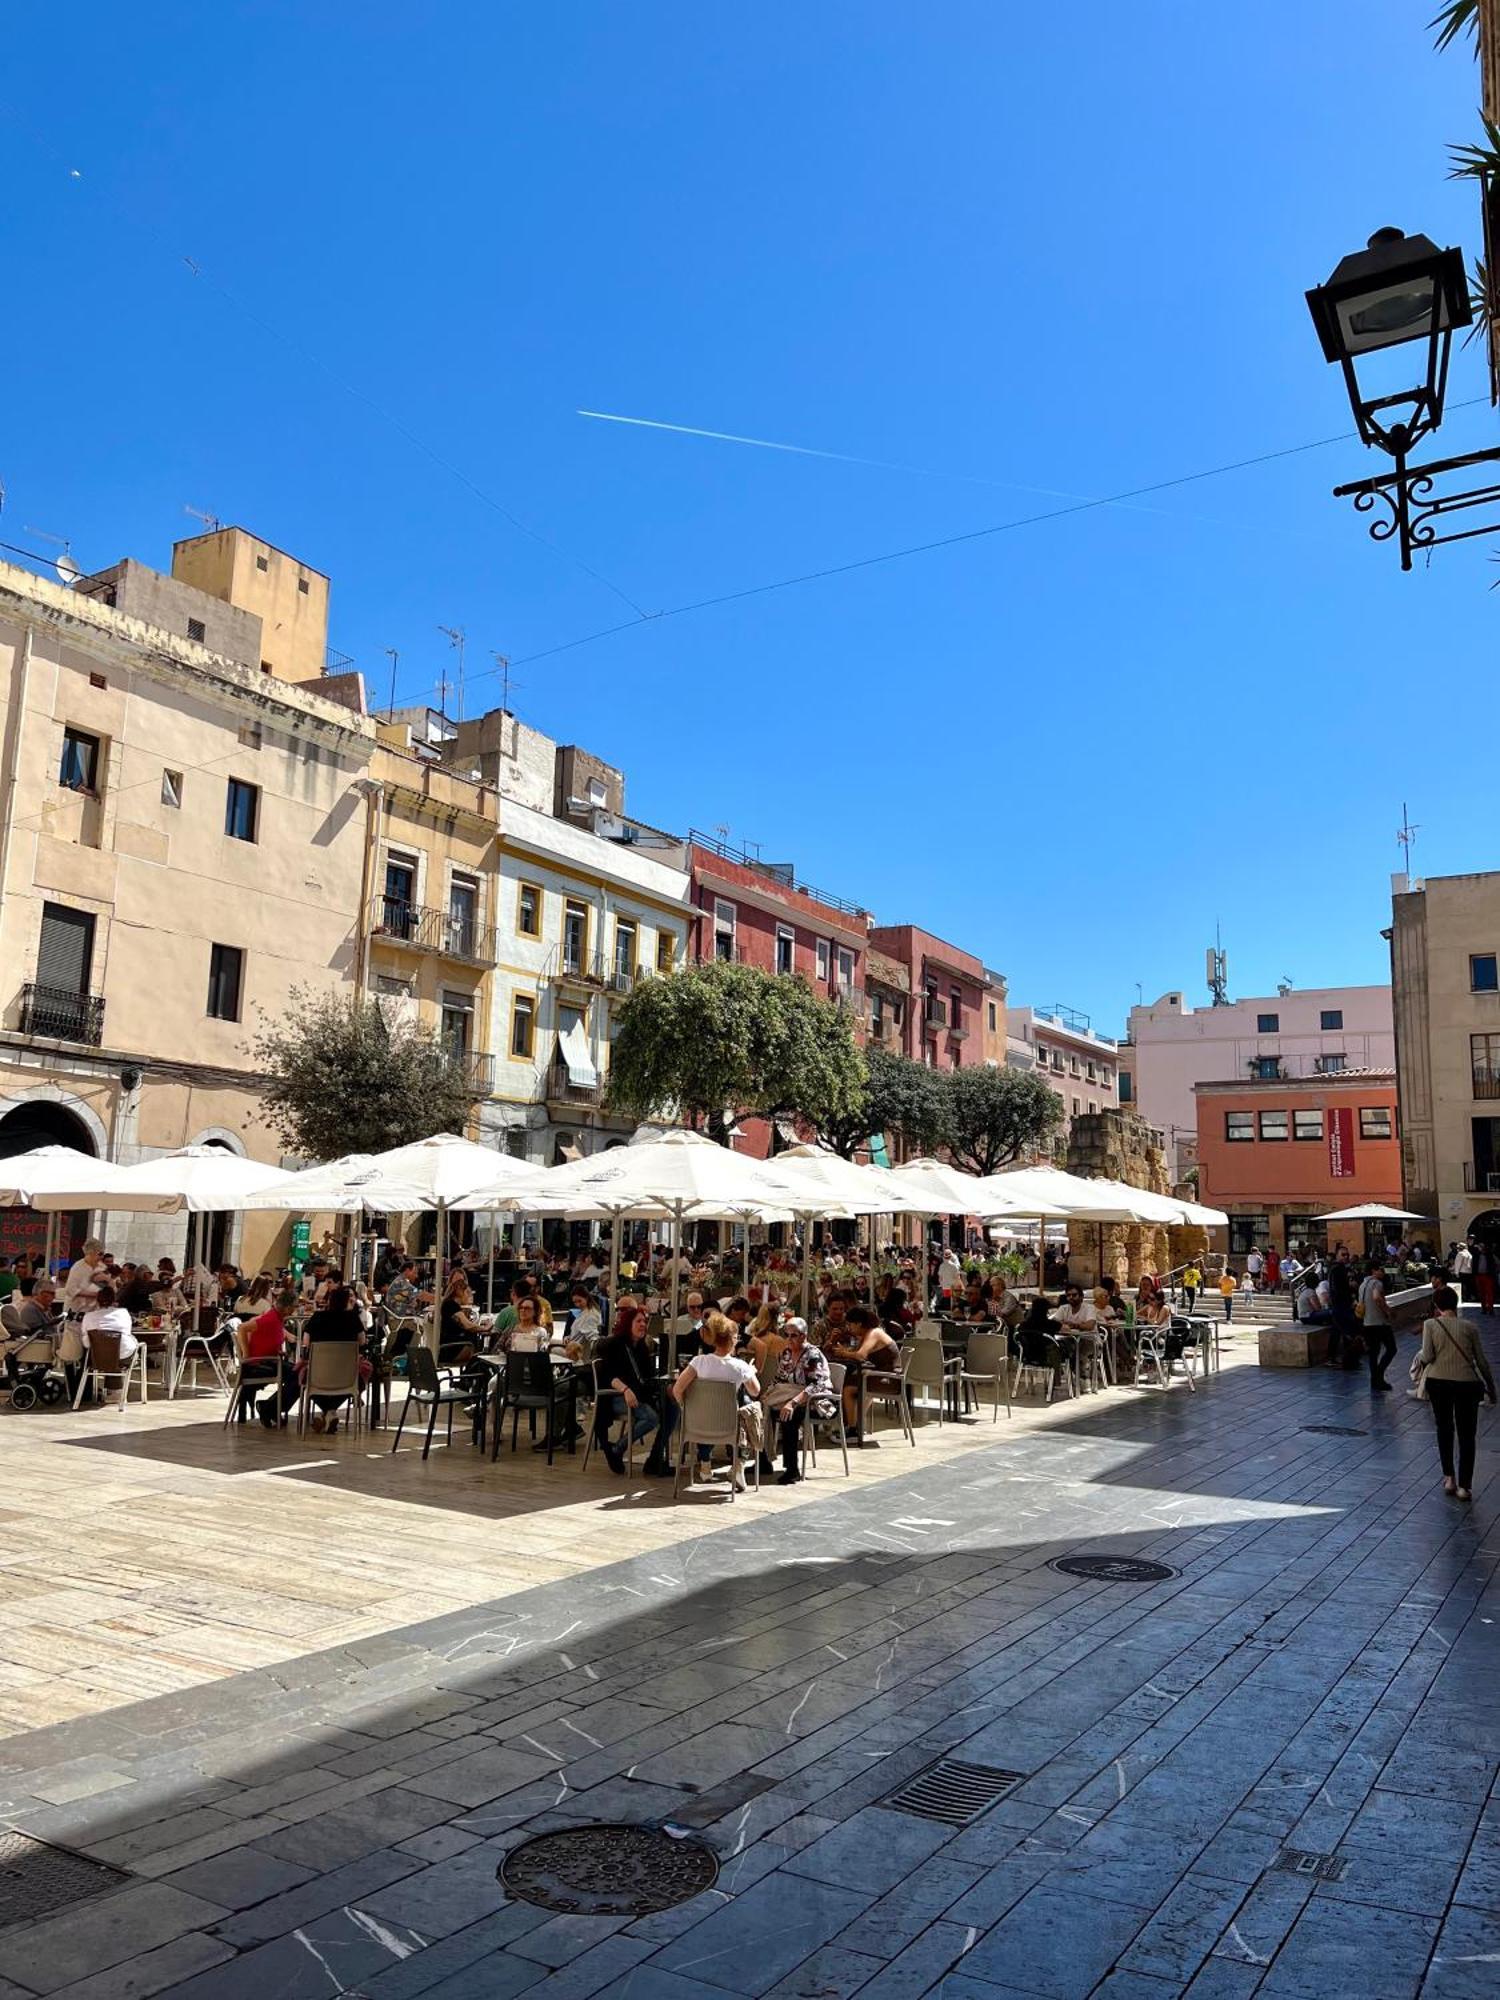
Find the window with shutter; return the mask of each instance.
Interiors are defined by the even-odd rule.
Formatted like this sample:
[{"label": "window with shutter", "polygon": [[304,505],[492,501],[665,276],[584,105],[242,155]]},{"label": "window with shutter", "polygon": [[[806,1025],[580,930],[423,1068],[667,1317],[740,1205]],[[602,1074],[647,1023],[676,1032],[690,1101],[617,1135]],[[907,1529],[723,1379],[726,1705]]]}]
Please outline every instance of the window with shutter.
[{"label": "window with shutter", "polygon": [[96,920],[94,914],[46,902],[43,909],[37,963],[37,984],[61,993],[84,994],[89,991]]}]

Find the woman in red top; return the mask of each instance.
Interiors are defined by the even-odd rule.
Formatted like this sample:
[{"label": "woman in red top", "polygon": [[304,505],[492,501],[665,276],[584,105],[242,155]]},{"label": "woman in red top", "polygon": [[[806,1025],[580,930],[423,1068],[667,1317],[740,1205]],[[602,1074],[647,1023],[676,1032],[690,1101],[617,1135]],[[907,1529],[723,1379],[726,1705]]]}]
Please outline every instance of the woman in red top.
[{"label": "woman in red top", "polygon": [[[240,1358],[240,1389],[253,1392],[259,1384],[277,1380],[279,1360],[288,1335],[287,1316],[294,1311],[297,1301],[295,1292],[289,1289],[278,1293],[269,1308],[253,1319],[242,1321],[234,1335]],[[269,1407],[261,1401],[255,1405],[261,1420],[268,1429],[278,1428],[279,1415],[273,1398]],[[255,1399],[253,1393],[243,1393],[239,1399],[239,1414],[243,1421],[248,1404]]]}]

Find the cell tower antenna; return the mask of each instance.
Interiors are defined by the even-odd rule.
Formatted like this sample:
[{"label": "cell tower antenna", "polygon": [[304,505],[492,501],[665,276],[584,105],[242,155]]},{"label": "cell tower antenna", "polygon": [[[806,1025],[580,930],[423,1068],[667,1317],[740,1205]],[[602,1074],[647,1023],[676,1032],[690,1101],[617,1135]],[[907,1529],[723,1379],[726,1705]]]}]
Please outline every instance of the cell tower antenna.
[{"label": "cell tower antenna", "polygon": [[397,649],[386,648],[382,649],[391,662],[390,700],[388,713],[393,715],[396,707],[396,691],[399,656]]},{"label": "cell tower antenna", "polygon": [[1412,852],[1417,834],[1420,830],[1420,826],[1410,823],[1406,803],[1403,802],[1401,827],[1397,830],[1396,838],[1403,851],[1404,859],[1404,871],[1410,881],[1412,874]]},{"label": "cell tower antenna", "polygon": [[1227,959],[1222,947],[1220,926],[1216,920],[1215,944],[1208,949],[1206,956],[1206,977],[1214,1008],[1227,1005]]},{"label": "cell tower antenna", "polygon": [[[437,629],[448,637],[458,656],[457,682],[458,722],[464,721],[464,671],[466,636],[465,628],[450,628],[439,624]],[[442,685],[445,695],[447,683],[444,675]]]}]

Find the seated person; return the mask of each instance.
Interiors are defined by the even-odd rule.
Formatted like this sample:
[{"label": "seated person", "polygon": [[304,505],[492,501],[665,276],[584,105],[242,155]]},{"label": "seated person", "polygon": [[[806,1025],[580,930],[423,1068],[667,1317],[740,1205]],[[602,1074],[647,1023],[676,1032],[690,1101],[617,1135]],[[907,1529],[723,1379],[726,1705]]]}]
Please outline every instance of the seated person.
[{"label": "seated person", "polygon": [[1070,1344],[1075,1352],[1097,1345],[1100,1317],[1091,1300],[1085,1300],[1081,1286],[1070,1285],[1067,1289],[1063,1306],[1057,1315],[1057,1327],[1066,1344]]},{"label": "seated person", "polygon": [[742,1295],[730,1299],[724,1308],[724,1314],[735,1327],[736,1348],[743,1347],[747,1340],[749,1327],[754,1315],[750,1300]]},{"label": "seated person", "polygon": [[[118,1304],[113,1286],[104,1282],[96,1284],[93,1302],[83,1315],[81,1331],[84,1348],[91,1354],[93,1337],[99,1334],[118,1336],[120,1368],[128,1367],[139,1346],[129,1312]],[[119,1404],[124,1394],[124,1382],[120,1381],[106,1394],[106,1401]]]},{"label": "seated person", "polygon": [[774,1380],[776,1364],[786,1343],[784,1335],[780,1330],[782,1317],[779,1306],[771,1301],[762,1307],[746,1333],[746,1356],[755,1370],[764,1388]]},{"label": "seated person", "polygon": [[852,1302],[849,1293],[841,1289],[832,1289],[827,1294],[820,1317],[815,1319],[811,1334],[812,1340],[826,1352],[843,1338],[849,1309]]},{"label": "seated person", "polygon": [[1023,1366],[1050,1370],[1055,1380],[1065,1364],[1065,1351],[1059,1338],[1057,1322],[1052,1316],[1050,1303],[1044,1293],[1039,1291],[1031,1299],[1017,1331],[1017,1342]]},{"label": "seated person", "polygon": [[966,1320],[980,1322],[991,1318],[988,1294],[976,1275],[967,1281],[961,1300],[955,1306],[956,1315]]},{"label": "seated person", "polygon": [[[240,1384],[270,1382],[277,1380],[280,1359],[287,1340],[290,1319],[297,1307],[297,1294],[290,1288],[283,1288],[255,1317],[241,1319],[233,1335],[240,1360]],[[276,1429],[281,1419],[278,1411],[257,1402],[257,1413],[268,1429]]]},{"label": "seated person", "polygon": [[[799,1453],[804,1412],[810,1410],[816,1420],[832,1417],[835,1407],[828,1361],[822,1350],[808,1341],[806,1321],[795,1315],[785,1323],[786,1343],[777,1361],[776,1379],[766,1394],[766,1404],[777,1425],[783,1468],[778,1477],[778,1484],[794,1484],[800,1480]],[[763,1471],[769,1461],[762,1457]]]},{"label": "seated person", "polygon": [[565,1347],[569,1358],[575,1361],[585,1361],[591,1358],[602,1335],[603,1327],[602,1317],[593,1294],[587,1286],[580,1284],[574,1286],[571,1295],[572,1316],[567,1329]]},{"label": "seated person", "polygon": [[1315,1288],[1304,1285],[1297,1294],[1297,1316],[1300,1323],[1306,1325],[1331,1325],[1332,1317],[1328,1295],[1329,1289],[1326,1279]]},{"label": "seated person", "polygon": [[215,1274],[219,1304],[225,1312],[235,1312],[247,1287],[238,1270],[231,1263],[220,1264]]},{"label": "seated person", "polygon": [[328,1259],[322,1255],[314,1258],[301,1280],[300,1290],[303,1300],[314,1305],[323,1304],[331,1287],[335,1282]]},{"label": "seated person", "polygon": [[[468,1279],[462,1271],[455,1271],[448,1283],[440,1310],[438,1361],[440,1365],[464,1365],[469,1362],[494,1323],[476,1312]],[[528,1291],[526,1295],[535,1311],[535,1302]]]},{"label": "seated person", "polygon": [[[302,1329],[302,1342],[304,1350],[321,1341],[364,1343],[364,1322],[350,1288],[337,1284],[328,1291],[325,1304],[312,1312]],[[310,1420],[312,1429],[332,1435],[338,1430],[340,1409],[348,1400],[347,1395],[316,1395],[317,1407]],[[276,1407],[277,1399],[272,1397],[273,1412],[270,1419],[273,1424],[285,1418],[300,1398],[307,1375],[306,1358],[299,1360],[283,1407]],[[372,1370],[370,1362],[362,1353],[358,1363],[359,1381],[368,1383]],[[262,1421],[266,1421],[266,1413],[262,1410]]]},{"label": "seated person", "polygon": [[881,1309],[882,1321],[895,1335],[898,1340],[915,1325],[915,1316],[909,1303],[909,1295],[905,1287],[893,1285],[888,1291]]},{"label": "seated person", "polygon": [[608,1426],[623,1412],[628,1412],[632,1436],[635,1441],[656,1433],[643,1470],[649,1476],[670,1476],[666,1445],[676,1420],[677,1404],[668,1396],[659,1412],[657,1405],[659,1393],[648,1335],[650,1315],[638,1305],[623,1331],[617,1331],[600,1346],[594,1362],[599,1386],[595,1416],[596,1431],[609,1468],[618,1475],[625,1470],[625,1455],[608,1440]]},{"label": "seated person", "polygon": [[549,1345],[549,1332],[541,1319],[539,1302],[534,1296],[524,1295],[517,1301],[515,1322],[507,1333],[496,1337],[506,1351],[517,1353],[546,1352]]},{"label": "seated person", "polygon": [[[678,1375],[670,1392],[675,1403],[681,1408],[695,1380],[731,1381],[739,1392],[739,1430],[742,1449],[757,1456],[762,1448],[763,1430],[760,1404],[761,1382],[751,1362],[734,1357],[734,1327],[722,1314],[709,1314],[706,1329],[709,1344],[706,1350],[692,1357]],[[699,1445],[693,1480],[705,1475],[712,1456],[711,1446]],[[736,1491],[746,1490],[742,1474],[735,1479]]]},{"label": "seated person", "polygon": [[887,1374],[900,1368],[899,1344],[881,1324],[874,1310],[863,1304],[848,1308],[846,1323],[834,1342],[825,1346],[824,1351],[828,1359],[843,1364],[847,1370],[843,1390],[843,1414],[849,1440],[862,1443],[863,1379],[867,1372]]},{"label": "seated person", "polygon": [[29,1296],[13,1292],[0,1310],[0,1348],[3,1353],[6,1378],[13,1387],[19,1377],[12,1353],[41,1334],[50,1334],[59,1330],[55,1287],[49,1278],[37,1278]]},{"label": "seated person", "polygon": [[[430,1312],[433,1297],[430,1291],[421,1289],[417,1281],[418,1267],[415,1258],[403,1257],[385,1285],[382,1303],[388,1316],[393,1319],[424,1319]],[[407,1329],[401,1347],[409,1343],[412,1329]]]}]

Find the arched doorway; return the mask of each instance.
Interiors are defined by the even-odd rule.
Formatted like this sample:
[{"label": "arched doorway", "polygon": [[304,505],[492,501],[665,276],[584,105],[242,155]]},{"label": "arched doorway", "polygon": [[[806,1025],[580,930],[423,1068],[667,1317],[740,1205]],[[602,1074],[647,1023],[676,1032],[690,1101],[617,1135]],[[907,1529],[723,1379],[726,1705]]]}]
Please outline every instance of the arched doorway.
[{"label": "arched doorway", "polygon": [[1482,1212],[1471,1219],[1467,1226],[1466,1236],[1471,1240],[1482,1243],[1493,1252],[1500,1252],[1500,1209],[1491,1209]]},{"label": "arched doorway", "polygon": [[[7,1159],[47,1145],[63,1145],[92,1157],[98,1155],[93,1136],[84,1120],[62,1103],[38,1097],[14,1102],[0,1117],[0,1159]],[[26,1207],[0,1207],[0,1256],[40,1256],[46,1247],[47,1215]],[[64,1262],[73,1261],[88,1231],[88,1212],[80,1211],[57,1215],[57,1256]]]}]

